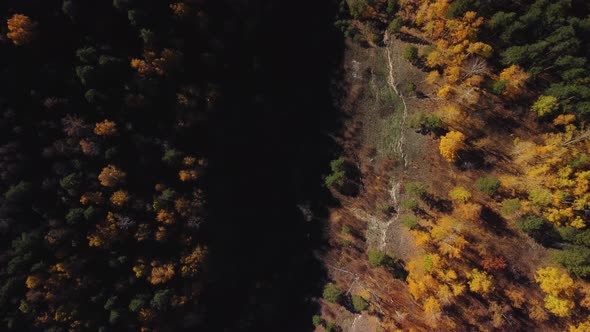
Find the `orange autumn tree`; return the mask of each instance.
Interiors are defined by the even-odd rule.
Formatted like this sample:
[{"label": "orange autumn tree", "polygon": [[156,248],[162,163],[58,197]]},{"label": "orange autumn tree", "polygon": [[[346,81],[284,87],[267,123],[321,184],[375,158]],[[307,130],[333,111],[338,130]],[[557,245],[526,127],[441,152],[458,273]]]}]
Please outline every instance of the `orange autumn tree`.
[{"label": "orange autumn tree", "polygon": [[115,122],[104,119],[106,120],[103,121],[95,124],[94,132],[96,135],[103,136],[112,136],[116,134],[117,132],[116,126]]},{"label": "orange autumn tree", "polygon": [[126,176],[126,173],[122,171],[113,165],[109,165],[104,168],[99,175],[98,178],[102,186],[109,187],[114,187],[124,180]]},{"label": "orange autumn tree", "polygon": [[143,59],[133,58],[129,65],[139,73],[142,76],[146,77],[154,75],[164,76],[179,67],[182,60],[182,54],[181,52],[166,48],[158,54],[155,52],[146,50],[143,55]]},{"label": "orange autumn tree", "polygon": [[114,192],[111,197],[110,200],[112,204],[118,207],[122,207],[123,206],[128,202],[129,198],[128,194],[126,191],[122,190],[117,190],[119,191]]},{"label": "orange autumn tree", "polygon": [[29,44],[34,39],[35,35],[35,30],[38,24],[31,20],[28,16],[20,14],[15,14],[7,21],[8,29],[7,37],[11,39],[15,45],[20,46]]}]

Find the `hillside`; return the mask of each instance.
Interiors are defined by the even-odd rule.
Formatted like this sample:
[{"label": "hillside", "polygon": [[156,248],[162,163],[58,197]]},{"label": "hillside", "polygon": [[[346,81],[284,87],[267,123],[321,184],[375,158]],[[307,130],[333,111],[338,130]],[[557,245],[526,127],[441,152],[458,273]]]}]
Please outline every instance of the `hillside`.
[{"label": "hillside", "polygon": [[274,0],[90,1],[76,0],[11,0],[0,3],[0,290],[0,331],[318,331],[590,331],[590,132],[587,126],[590,109],[590,5],[584,0],[308,0],[293,2]]}]

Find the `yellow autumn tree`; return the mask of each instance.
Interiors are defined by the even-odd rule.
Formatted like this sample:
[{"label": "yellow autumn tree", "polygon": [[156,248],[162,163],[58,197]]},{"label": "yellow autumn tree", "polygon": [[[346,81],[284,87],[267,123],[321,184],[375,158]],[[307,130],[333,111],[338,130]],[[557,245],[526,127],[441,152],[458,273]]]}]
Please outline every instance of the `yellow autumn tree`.
[{"label": "yellow autumn tree", "polygon": [[483,295],[490,293],[494,289],[493,282],[493,277],[486,272],[485,271],[481,271],[477,269],[473,269],[467,276],[469,280],[468,284],[471,291]]},{"label": "yellow autumn tree", "polygon": [[457,186],[452,189],[449,193],[449,197],[454,201],[460,203],[466,203],[472,196],[470,192],[465,188],[461,186]]},{"label": "yellow autumn tree", "polygon": [[96,135],[103,136],[112,136],[116,134],[117,130],[115,122],[106,119],[103,121],[95,124],[94,132]]},{"label": "yellow autumn tree", "polygon": [[7,22],[8,30],[7,37],[11,39],[14,44],[18,46],[25,45],[29,44],[34,39],[35,35],[35,30],[38,24],[33,21],[27,16],[22,14],[14,14]]},{"label": "yellow autumn tree", "polygon": [[465,141],[466,137],[463,133],[456,131],[451,131],[442,137],[440,142],[439,149],[440,153],[443,157],[443,158],[449,162],[453,162],[457,160],[457,153],[461,150],[465,148]]},{"label": "yellow autumn tree", "polygon": [[572,296],[574,292],[574,282],[572,278],[565,272],[558,269],[554,267],[547,267],[538,269],[535,276],[535,280],[539,285],[542,290],[547,294],[554,296],[560,296],[560,295],[568,297]]},{"label": "yellow autumn tree", "polygon": [[529,76],[520,66],[516,65],[512,65],[501,72],[499,76],[500,80],[503,80],[507,82],[507,84],[503,94],[510,97],[514,97],[520,95],[524,90],[525,85],[527,80],[528,80]]},{"label": "yellow autumn tree", "polygon": [[425,301],[424,306],[424,313],[427,320],[432,326],[435,326],[438,321],[440,320],[442,313],[441,305],[437,299],[431,296]]},{"label": "yellow autumn tree", "polygon": [[113,165],[108,165],[102,170],[98,177],[99,180],[102,186],[109,187],[114,187],[124,180],[126,176],[126,173],[122,171]]}]

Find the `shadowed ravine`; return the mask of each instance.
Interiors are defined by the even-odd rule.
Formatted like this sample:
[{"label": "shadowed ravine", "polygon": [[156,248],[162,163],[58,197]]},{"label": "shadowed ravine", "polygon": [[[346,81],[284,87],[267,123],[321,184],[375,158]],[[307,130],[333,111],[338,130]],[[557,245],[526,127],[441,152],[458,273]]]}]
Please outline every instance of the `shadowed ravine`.
[{"label": "shadowed ravine", "polygon": [[[342,51],[342,38],[332,25],[336,10],[329,0],[289,2],[260,0],[234,5],[233,19],[239,21],[231,48],[225,52],[227,67],[222,85],[223,103],[213,116],[208,137],[210,168],[207,179],[209,222],[204,230],[210,252],[209,271],[198,308],[201,318],[197,326],[205,331],[304,331],[312,329],[311,317],[318,308],[311,298],[320,296],[322,285],[326,278],[324,269],[314,255],[324,245],[321,221],[307,222],[296,205],[310,203],[315,214],[321,217],[322,207],[331,197],[322,184],[322,175],[327,173],[329,162],[339,150],[328,134],[337,132],[339,124],[338,113],[332,103],[331,84],[339,64]],[[227,15],[227,6],[220,5],[220,15]]]}]

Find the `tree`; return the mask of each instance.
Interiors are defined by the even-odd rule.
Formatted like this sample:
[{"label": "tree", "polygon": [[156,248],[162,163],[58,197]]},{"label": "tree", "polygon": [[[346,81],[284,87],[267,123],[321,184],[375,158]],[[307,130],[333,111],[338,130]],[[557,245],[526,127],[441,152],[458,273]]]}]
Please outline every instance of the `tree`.
[{"label": "tree", "polygon": [[94,64],[98,60],[98,56],[97,52],[95,48],[91,46],[81,48],[76,51],[76,55],[81,62],[88,64]]},{"label": "tree", "polygon": [[452,189],[449,193],[449,197],[454,201],[465,204],[472,196],[470,192],[468,190],[461,186],[457,186]]},{"label": "tree", "polygon": [[358,312],[360,312],[364,310],[368,307],[368,305],[367,301],[360,296],[358,295],[352,295],[352,302],[354,309]]},{"label": "tree", "polygon": [[336,285],[332,283],[328,283],[324,288],[323,293],[323,298],[328,301],[333,303],[337,303],[340,299],[341,295],[341,291]]},{"label": "tree", "polygon": [[537,206],[541,207],[545,207],[550,205],[552,200],[552,197],[551,192],[547,191],[549,190],[539,189],[535,189],[531,190],[528,197],[531,203]]},{"label": "tree", "polygon": [[118,190],[113,193],[110,199],[111,203],[117,207],[122,207],[127,203],[129,199],[128,194],[126,191],[122,190]]},{"label": "tree", "polygon": [[368,257],[369,263],[374,268],[385,264],[387,259],[387,255],[383,252],[379,250],[375,249],[371,249],[368,253]]},{"label": "tree", "polygon": [[494,195],[501,185],[501,182],[496,178],[492,176],[486,176],[478,179],[475,184],[478,189],[483,192],[489,195],[490,196]]},{"label": "tree", "polygon": [[424,312],[427,318],[431,324],[435,324],[438,320],[440,320],[442,314],[442,310],[439,301],[435,298],[431,296],[425,301],[424,306]]},{"label": "tree", "polygon": [[81,185],[82,185],[82,178],[81,174],[77,173],[72,173],[67,176],[61,179],[60,182],[60,186],[70,194],[70,195],[75,196],[77,195]]},{"label": "tree", "polygon": [[517,65],[512,65],[501,72],[499,76],[500,80],[504,80],[507,81],[506,87],[503,93],[508,96],[513,97],[520,95],[524,91],[524,87],[527,80],[528,80],[529,76],[522,68]]},{"label": "tree", "polygon": [[467,276],[469,280],[468,284],[471,291],[483,295],[490,293],[493,289],[493,277],[489,275],[485,272],[477,269],[473,269]]},{"label": "tree", "polygon": [[411,62],[412,62],[416,60],[418,56],[418,50],[416,46],[410,45],[405,48],[403,52],[403,57],[407,60]]},{"label": "tree", "polygon": [[30,183],[21,180],[18,184],[9,187],[9,189],[4,193],[4,197],[8,202],[17,203],[22,201],[30,197],[32,193],[32,187]]},{"label": "tree", "polygon": [[439,147],[440,154],[444,157],[443,158],[449,162],[455,162],[457,159],[457,153],[461,150],[465,148],[465,135],[460,132],[456,131],[451,131],[442,137]]},{"label": "tree", "polygon": [[409,182],[405,184],[405,192],[414,197],[415,198],[422,198],[427,192],[426,187],[423,183],[415,181],[411,182]]},{"label": "tree", "polygon": [[542,229],[544,222],[543,218],[535,215],[531,215],[526,217],[517,219],[514,225],[521,231],[529,234],[533,234],[540,231]]},{"label": "tree", "polygon": [[403,215],[401,219],[403,224],[410,229],[415,229],[419,227],[420,225],[416,216],[412,215]]},{"label": "tree", "polygon": [[511,215],[518,211],[521,207],[522,205],[519,199],[515,198],[513,199],[507,199],[503,200],[501,209],[500,210],[503,214],[507,215]]},{"label": "tree", "polygon": [[542,290],[546,293],[555,297],[562,295],[562,296],[571,297],[574,293],[574,281],[567,273],[563,272],[556,268],[552,267],[547,267],[538,269],[535,275],[535,280],[539,285]]},{"label": "tree", "polygon": [[11,39],[15,45],[20,46],[29,44],[35,39],[37,23],[33,21],[28,17],[24,15],[20,14],[15,14],[7,21],[8,29],[7,37]]},{"label": "tree", "polygon": [[330,165],[331,169],[331,173],[326,177],[325,182],[326,186],[340,190],[341,190],[345,183],[346,178],[345,163],[345,158],[341,157],[332,161],[331,161]]},{"label": "tree", "polygon": [[195,181],[197,178],[197,172],[194,170],[180,170],[179,173],[179,179],[184,182],[186,182]]},{"label": "tree", "polygon": [[172,279],[175,275],[174,266],[173,264],[169,264],[159,265],[152,263],[153,268],[149,277],[148,276],[148,280],[154,285],[165,283]]},{"label": "tree", "polygon": [[544,299],[545,303],[545,307],[552,313],[559,317],[568,317],[570,314],[570,312],[575,306],[574,302],[570,300],[566,299],[562,299],[551,295],[547,295]]},{"label": "tree", "polygon": [[172,290],[168,289],[163,289],[165,290],[157,290],[150,302],[151,307],[157,310],[165,310],[169,305],[173,295]]},{"label": "tree", "polygon": [[108,165],[102,170],[98,177],[99,180],[102,186],[109,187],[115,187],[126,178],[126,173],[122,171],[113,165]]},{"label": "tree", "polygon": [[537,100],[532,106],[531,109],[537,113],[541,117],[551,113],[558,109],[559,105],[557,97],[552,96],[540,96]]},{"label": "tree", "polygon": [[106,120],[103,121],[95,124],[94,132],[96,135],[103,136],[112,136],[116,134],[117,130],[115,122],[104,119]]},{"label": "tree", "polygon": [[84,209],[80,208],[72,208],[74,209],[70,209],[66,215],[66,222],[70,225],[74,225],[83,220],[84,218]]}]

